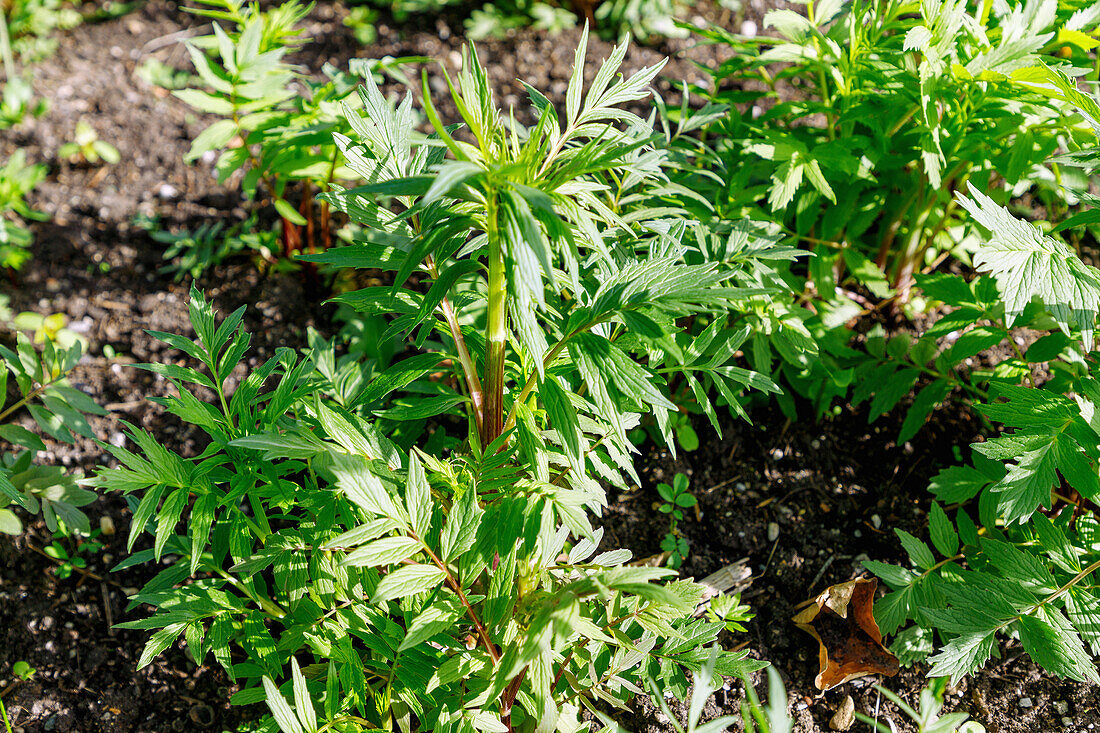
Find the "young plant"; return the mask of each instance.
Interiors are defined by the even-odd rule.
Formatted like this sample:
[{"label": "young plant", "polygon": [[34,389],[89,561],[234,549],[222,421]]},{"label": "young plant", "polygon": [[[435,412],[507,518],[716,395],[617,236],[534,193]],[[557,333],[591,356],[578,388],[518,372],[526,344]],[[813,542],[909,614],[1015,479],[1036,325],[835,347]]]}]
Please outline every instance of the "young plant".
[{"label": "young plant", "polygon": [[28,662],[21,660],[14,663],[12,667],[12,671],[13,675],[21,680],[26,681],[32,680],[37,671]]},{"label": "young plant", "polygon": [[[57,565],[52,572],[60,579],[66,579],[79,569],[87,568],[87,556],[91,556],[101,551],[104,545],[97,540],[102,531],[98,528],[84,535],[78,532],[74,532],[62,524],[54,533],[54,542],[42,549],[45,554],[57,561]],[[69,546],[64,540],[73,540]]]},{"label": "young plant", "polygon": [[670,528],[660,544],[662,551],[669,553],[668,566],[674,569],[679,569],[686,558],[690,548],[688,540],[679,533],[678,526],[684,517],[683,510],[697,505],[697,500],[689,491],[689,482],[686,475],[677,473],[671,486],[665,483],[659,483],[656,488],[663,502],[658,507],[659,512],[670,515]]},{"label": "young plant", "polygon": [[[358,78],[398,66],[409,59],[391,59],[376,63],[353,62],[350,75],[325,65],[325,82],[315,81],[286,62],[284,57],[303,43],[298,25],[311,8],[298,2],[283,3],[263,12],[258,5],[232,0],[203,0],[205,6],[191,11],[214,19],[212,35],[192,39],[187,46],[203,87],[178,90],[172,93],[199,111],[220,117],[194,140],[186,160],[193,161],[218,151],[216,166],[219,182],[239,173],[245,197],[258,201],[268,196],[281,222],[282,256],[329,247],[334,242],[328,202],[316,205],[314,195],[328,190],[334,181],[354,178],[333,140],[333,131],[350,132],[341,113],[341,102],[350,101]],[[227,31],[218,21],[228,23]]]},{"label": "young plant", "polygon": [[[351,190],[334,187],[326,199],[365,226],[362,240],[307,258],[331,266],[384,270],[388,280],[335,299],[387,322],[389,334],[407,336],[407,354],[387,367],[336,360],[332,346],[317,339],[303,360],[285,348],[245,377],[231,394],[227,382],[249,346],[239,310],[220,323],[200,293],[192,290],[191,315],[197,339],[155,334],[201,363],[202,369],[146,364],[179,387],[162,405],[210,434],[210,446],[200,457],[182,458],[139,429],[127,430],[138,450],[106,446],[121,464],[90,483],[129,494],[134,511],[129,545],[148,530],[154,541],[124,564],[176,558],[131,601],[155,605],[157,614],[123,626],[156,630],[139,661],[143,666],[182,635],[199,664],[210,652],[244,687],[234,702],[266,701],[280,730],[526,731],[588,729],[580,710],[624,705],[650,676],[682,698],[692,673],[711,663],[716,674],[733,675],[760,666],[741,653],[707,651],[725,624],[693,615],[703,589],[691,581],[661,582],[672,570],[628,565],[629,551],[598,551],[603,532],[591,524],[606,502],[602,480],[621,485],[634,476],[627,433],[643,412],[653,413],[669,441],[667,379],[687,371],[714,372],[733,402],[735,385],[772,387],[765,378],[697,355],[726,352],[711,346],[741,342],[720,317],[696,338],[677,325],[693,314],[725,314],[747,295],[712,264],[685,265],[690,246],[686,224],[662,208],[623,208],[616,183],[632,176],[661,182],[660,160],[648,155],[653,130],[622,106],[642,99],[659,66],[614,79],[627,47],[617,47],[584,91],[582,42],[561,117],[543,94],[529,90],[539,123],[526,130],[498,111],[485,72],[472,48],[450,93],[466,127],[461,133],[441,121],[427,93],[422,103],[435,134],[416,136],[411,97],[395,108],[367,78],[361,111],[347,110],[354,136],[336,136],[343,157],[367,183]],[[426,450],[425,430],[453,432],[462,437],[451,449]],[[214,404],[202,403],[188,385],[209,389]]]},{"label": "young plant", "polygon": [[780,674],[771,666],[767,667],[768,678],[768,702],[765,708],[747,674],[742,676],[746,697],[741,706],[741,717],[744,733],[780,733],[792,733],[794,722],[787,712],[788,696]]},{"label": "young plant", "polygon": [[48,216],[31,208],[24,199],[46,176],[46,166],[27,163],[24,149],[17,149],[0,169],[0,267],[18,269],[30,256],[29,248],[33,240],[33,235],[27,227],[28,220],[45,220]]},{"label": "young plant", "polygon": [[[950,713],[941,717],[940,713],[943,707],[943,699],[947,683],[944,678],[932,679],[920,692],[919,708],[914,708],[906,703],[898,695],[882,686],[876,686],[876,690],[897,706],[916,726],[918,733],[984,733],[984,727],[973,728],[976,724],[967,725],[968,713],[962,712]],[[892,733],[896,730],[892,723],[888,726],[874,719],[857,712],[854,716],[879,733]]]},{"label": "young plant", "polygon": [[68,160],[73,163],[82,162],[91,165],[95,165],[101,162],[111,165],[117,164],[121,159],[118,150],[111,144],[99,139],[95,130],[86,120],[82,119],[76,123],[74,140],[60,146],[58,150],[58,156]]},{"label": "young plant", "polygon": [[[79,508],[92,502],[96,495],[79,487],[76,480],[81,477],[68,474],[59,466],[35,465],[37,453],[47,448],[38,435],[13,421],[23,409],[29,413],[41,431],[59,441],[72,443],[76,435],[93,438],[92,431],[83,413],[102,415],[107,413],[89,397],[69,384],[65,377],[75,366],[82,354],[83,344],[78,340],[64,347],[45,337],[38,349],[24,331],[17,331],[14,350],[0,344],[0,359],[4,367],[0,372],[0,395],[7,395],[9,375],[15,382],[17,398],[0,406],[0,437],[18,450],[0,452],[0,532],[13,535],[23,532],[23,524],[15,509],[21,509],[33,515],[41,512],[47,528],[52,532],[57,530],[60,523],[83,532],[91,530],[89,520]],[[12,319],[5,313],[0,319],[7,327]]]}]

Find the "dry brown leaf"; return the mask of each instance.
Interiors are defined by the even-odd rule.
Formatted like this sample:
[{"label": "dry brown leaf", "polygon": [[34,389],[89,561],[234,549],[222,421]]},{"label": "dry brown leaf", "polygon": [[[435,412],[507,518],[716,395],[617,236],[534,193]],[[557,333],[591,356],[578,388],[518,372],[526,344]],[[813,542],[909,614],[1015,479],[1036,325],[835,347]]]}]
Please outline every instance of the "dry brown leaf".
[{"label": "dry brown leaf", "polygon": [[805,603],[806,607],[793,618],[794,623],[818,641],[820,670],[815,679],[816,686],[823,691],[831,689],[851,679],[876,674],[892,676],[898,673],[899,661],[882,645],[882,636],[873,616],[873,604],[877,583],[876,579],[857,579],[829,587],[814,599]]}]

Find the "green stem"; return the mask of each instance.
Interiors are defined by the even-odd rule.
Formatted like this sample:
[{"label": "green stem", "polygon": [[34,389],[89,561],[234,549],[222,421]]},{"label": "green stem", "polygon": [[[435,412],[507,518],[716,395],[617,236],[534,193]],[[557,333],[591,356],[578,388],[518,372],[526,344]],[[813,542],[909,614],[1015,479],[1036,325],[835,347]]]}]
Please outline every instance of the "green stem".
[{"label": "green stem", "polygon": [[286,611],[277,604],[269,599],[263,597],[256,594],[237,578],[233,576],[223,569],[218,567],[213,567],[214,572],[247,595],[250,599],[258,605],[264,613],[274,618],[281,619],[286,616]]},{"label": "green stem", "polygon": [[15,67],[6,14],[0,9],[0,55],[2,55],[5,75],[5,80],[9,82],[13,80],[15,76]]},{"label": "green stem", "polygon": [[[537,383],[537,372],[533,372],[528,378],[518,397],[514,400],[503,427],[505,430],[511,428],[515,423],[517,407],[525,401]],[[545,371],[549,366],[565,347],[569,339],[579,331],[575,331],[564,337],[547,353],[543,360],[543,367]]]},{"label": "green stem", "polygon": [[1064,584],[1043,600],[1035,604],[1030,608],[1011,618],[1003,622],[993,630],[997,631],[1020,619],[1025,615],[1029,615],[1044,606],[1056,600],[1067,592],[1082,580],[1087,577],[1100,568],[1100,560],[1097,560],[1080,572],[1073,578]]},{"label": "green stem", "polygon": [[[0,412],[0,423],[12,413],[46,391],[49,387],[68,376],[68,372],[59,373],[59,374],[48,382],[41,384],[34,388],[19,400],[7,408]],[[46,370],[45,365],[42,369]]]},{"label": "green stem", "polygon": [[485,376],[485,396],[482,426],[482,445],[486,447],[499,437],[503,428],[503,408],[505,356],[507,332],[507,293],[505,280],[503,243],[499,232],[497,202],[491,191],[487,201],[486,233],[488,238],[488,309],[485,335],[486,349]]},{"label": "green stem", "polygon": [[[469,351],[458,320],[457,313],[449,299],[444,297],[441,302],[440,307],[453,339],[459,361],[473,405],[473,411],[479,436],[484,436],[484,394],[475,363]],[[439,280],[439,271],[433,257],[429,256],[426,260],[426,265],[431,276],[434,280]]]}]

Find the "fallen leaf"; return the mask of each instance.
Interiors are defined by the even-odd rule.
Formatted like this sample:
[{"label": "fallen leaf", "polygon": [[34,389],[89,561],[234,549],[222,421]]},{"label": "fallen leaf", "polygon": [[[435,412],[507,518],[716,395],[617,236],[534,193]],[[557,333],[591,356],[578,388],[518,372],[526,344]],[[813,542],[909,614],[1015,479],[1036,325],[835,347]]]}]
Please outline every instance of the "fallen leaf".
[{"label": "fallen leaf", "polygon": [[815,638],[819,645],[819,671],[814,684],[822,691],[831,689],[851,679],[876,674],[894,676],[899,670],[898,660],[882,644],[882,636],[873,616],[873,604],[877,583],[876,579],[858,579],[829,587],[814,599],[805,602],[806,607],[793,618],[795,625]]}]

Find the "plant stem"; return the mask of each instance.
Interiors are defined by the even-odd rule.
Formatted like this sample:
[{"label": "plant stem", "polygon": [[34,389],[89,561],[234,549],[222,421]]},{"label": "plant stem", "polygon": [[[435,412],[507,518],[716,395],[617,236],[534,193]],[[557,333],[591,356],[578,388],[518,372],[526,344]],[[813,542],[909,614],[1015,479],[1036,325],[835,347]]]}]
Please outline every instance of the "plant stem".
[{"label": "plant stem", "polygon": [[485,376],[485,398],[483,410],[482,445],[486,447],[499,437],[503,428],[503,404],[505,356],[507,332],[507,297],[505,277],[503,244],[498,227],[498,211],[495,195],[490,193],[487,200],[486,232],[489,244],[488,291],[487,297],[488,309],[485,335],[486,349]]},{"label": "plant stem", "polygon": [[[537,383],[537,372],[533,372],[528,378],[518,397],[514,400],[504,424],[504,429],[509,429],[514,425],[516,414],[517,406],[525,401]],[[544,371],[549,366],[565,347],[569,339],[580,331],[574,331],[561,339],[545,356],[543,360]]]},{"label": "plant stem", "polygon": [[515,700],[523,681],[527,670],[524,668],[509,684],[505,690],[502,697],[501,712],[501,721],[507,728],[509,732],[513,731],[511,720],[511,711]]},{"label": "plant stem", "polygon": [[482,642],[490,656],[494,665],[499,664],[501,655],[489,637],[488,632],[464,593],[460,582],[456,579],[447,566],[441,559],[427,544],[423,539],[413,533],[408,534],[420,542],[425,552],[436,566],[445,573],[445,578],[448,585],[455,592],[475,627]]},{"label": "plant stem", "polygon": [[[474,416],[479,435],[484,437],[484,394],[481,382],[473,359],[470,354],[458,320],[456,312],[448,297],[443,297],[440,306],[454,342],[457,354],[474,408]],[[438,280],[439,272],[433,257],[429,255],[426,259],[425,264],[432,278]]]},{"label": "plant stem", "polygon": [[15,78],[15,67],[10,38],[6,13],[0,7],[0,55],[2,55],[3,65],[5,76],[5,81],[10,82]]},{"label": "plant stem", "polygon": [[12,728],[9,720],[4,706],[2,700],[0,700],[0,715],[2,717],[7,733],[12,733]]}]

